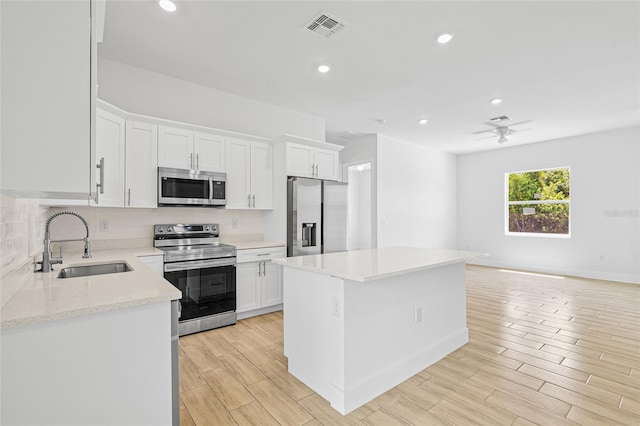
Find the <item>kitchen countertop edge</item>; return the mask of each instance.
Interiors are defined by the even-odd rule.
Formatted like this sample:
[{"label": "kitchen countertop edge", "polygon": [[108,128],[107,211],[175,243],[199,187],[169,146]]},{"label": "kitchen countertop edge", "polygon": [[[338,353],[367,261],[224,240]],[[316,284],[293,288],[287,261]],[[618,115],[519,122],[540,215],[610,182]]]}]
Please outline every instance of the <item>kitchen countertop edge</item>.
[{"label": "kitchen countertop edge", "polygon": [[[106,312],[111,312],[143,305],[181,299],[181,292],[137,258],[162,254],[162,251],[152,248],[94,251],[91,259],[82,259],[79,253],[71,253],[66,256],[69,260],[60,265],[56,265],[56,270],[48,274],[35,272],[6,278],[20,280],[16,291],[2,307],[0,311],[0,329],[5,329]],[[56,278],[59,271],[65,267],[85,264],[113,262],[114,261],[125,261],[131,265],[134,270],[123,274],[110,274],[91,277],[73,278],[74,282],[68,282],[69,286],[65,287],[66,279]],[[56,305],[51,302],[56,300],[56,295],[73,296],[74,291],[81,293],[75,306]],[[126,285],[133,285],[144,280],[144,285],[132,292],[131,298],[122,297]],[[121,280],[125,278],[125,284],[110,284],[110,280]],[[114,292],[108,293],[112,285]],[[95,287],[95,293],[90,292]]]}]

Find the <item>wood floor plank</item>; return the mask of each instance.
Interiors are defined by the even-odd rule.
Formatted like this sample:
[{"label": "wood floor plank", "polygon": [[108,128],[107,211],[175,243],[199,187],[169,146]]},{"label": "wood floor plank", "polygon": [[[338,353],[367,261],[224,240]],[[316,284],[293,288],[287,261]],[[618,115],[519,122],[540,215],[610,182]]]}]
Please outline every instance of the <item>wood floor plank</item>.
[{"label": "wood floor plank", "polygon": [[192,341],[192,343],[182,348],[185,355],[192,361],[198,372],[201,372],[222,367],[222,363],[211,351],[208,347],[198,340],[199,341]]},{"label": "wood floor plank", "polygon": [[313,393],[311,389],[292,375],[288,373],[287,368],[276,360],[259,366],[259,369],[274,383],[289,395],[293,399],[297,401]]},{"label": "wood floor plank", "polygon": [[246,358],[240,352],[234,352],[221,356],[220,358],[223,364],[227,369],[235,374],[244,385],[249,385],[264,380],[265,378],[264,374]]},{"label": "wood floor plank", "polygon": [[239,407],[230,411],[230,413],[237,423],[242,426],[280,426],[280,423],[270,415],[258,401],[255,400],[247,404]]},{"label": "wood floor plank", "polygon": [[608,418],[610,422],[615,422],[619,424],[637,425],[637,419],[633,420],[630,416],[617,406],[607,405],[598,400],[570,390],[549,383],[545,383],[541,392],[567,402],[572,405],[597,414],[600,416]]},{"label": "wood floor plank", "polygon": [[232,410],[254,401],[253,397],[246,389],[236,378],[237,377],[230,372],[225,368],[221,368],[215,369],[202,373],[202,377],[224,405],[227,410]]},{"label": "wood floor plank", "polygon": [[203,385],[189,390],[185,392],[181,393],[181,398],[192,419],[197,426],[201,426],[236,425],[236,423],[224,406],[207,385]]},{"label": "wood floor plank", "polygon": [[363,423],[370,426],[406,426],[406,424],[396,417],[382,409],[376,411],[362,420]]},{"label": "wood floor plank", "polygon": [[196,367],[186,354],[183,348],[179,347],[179,392],[181,393],[189,390],[193,388],[199,387],[205,384],[204,380],[201,377]]},{"label": "wood floor plank", "polygon": [[313,417],[275,384],[269,380],[263,380],[247,386],[248,389],[252,394],[271,415],[279,422],[283,425],[302,425],[313,419]]},{"label": "wood floor plank", "polygon": [[586,383],[577,381],[567,377],[549,371],[525,364],[518,371],[541,379],[550,384],[567,389],[593,399],[600,401],[613,407],[618,407],[621,395],[615,393]]},{"label": "wood floor plank", "polygon": [[492,386],[496,389],[500,389],[512,396],[536,405],[545,407],[545,409],[557,415],[566,416],[570,408],[570,404],[550,397],[530,388],[505,379],[500,378],[480,370],[476,375],[472,376],[472,379],[488,385]]},{"label": "wood floor plank", "polygon": [[188,411],[181,399],[179,399],[180,419],[180,425],[183,426],[195,426],[195,424]]},{"label": "wood floor plank", "polygon": [[574,424],[568,421],[562,416],[554,415],[539,407],[507,394],[500,391],[496,391],[488,398],[485,400],[489,403],[502,408],[519,416],[527,420],[538,424],[563,425]]},{"label": "wood floor plank", "polygon": [[[362,423],[354,412],[344,417],[330,406],[329,402],[318,395],[314,393],[298,401],[300,405],[324,426],[362,426]],[[371,415],[370,411],[367,415]]]}]

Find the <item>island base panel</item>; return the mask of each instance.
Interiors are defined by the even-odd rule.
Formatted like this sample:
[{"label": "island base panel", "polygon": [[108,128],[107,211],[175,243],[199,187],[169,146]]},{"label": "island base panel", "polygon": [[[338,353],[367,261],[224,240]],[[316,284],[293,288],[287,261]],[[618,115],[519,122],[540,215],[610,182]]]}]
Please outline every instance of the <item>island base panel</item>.
[{"label": "island base panel", "polygon": [[341,413],[346,414],[402,382],[465,344],[469,340],[466,325],[466,299],[464,277],[465,271],[463,262],[364,283],[347,280],[289,267],[284,267],[284,336],[285,354],[289,359],[289,372],[330,402],[333,408]]}]

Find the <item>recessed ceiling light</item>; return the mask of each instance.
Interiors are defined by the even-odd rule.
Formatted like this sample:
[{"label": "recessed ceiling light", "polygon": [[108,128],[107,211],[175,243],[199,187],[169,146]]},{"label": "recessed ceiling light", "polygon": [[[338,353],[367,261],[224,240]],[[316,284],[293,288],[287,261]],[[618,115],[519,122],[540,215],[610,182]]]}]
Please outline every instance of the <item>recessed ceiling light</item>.
[{"label": "recessed ceiling light", "polygon": [[170,12],[174,12],[176,10],[176,6],[174,2],[170,0],[160,0],[158,3],[160,7],[166,11]]},{"label": "recessed ceiling light", "polygon": [[491,104],[496,105],[500,104],[502,101],[503,100],[499,98],[495,98],[491,100]]},{"label": "recessed ceiling light", "polygon": [[422,125],[427,124],[428,120],[426,119],[421,119],[417,122]]},{"label": "recessed ceiling light", "polygon": [[326,73],[332,68],[328,65],[324,64],[318,67],[318,71],[321,73]]},{"label": "recessed ceiling light", "polygon": [[436,38],[437,42],[441,44],[445,44],[451,41],[454,35],[446,33],[444,34],[442,34]]}]

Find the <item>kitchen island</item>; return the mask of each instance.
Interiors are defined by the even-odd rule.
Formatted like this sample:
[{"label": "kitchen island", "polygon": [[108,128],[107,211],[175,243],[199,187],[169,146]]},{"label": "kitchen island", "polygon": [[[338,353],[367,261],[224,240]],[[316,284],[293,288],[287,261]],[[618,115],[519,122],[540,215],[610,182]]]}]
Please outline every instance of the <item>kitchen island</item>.
[{"label": "kitchen island", "polygon": [[402,382],[467,343],[465,277],[465,260],[485,256],[478,252],[401,247],[386,248],[285,258],[272,261],[284,266],[284,351],[288,359],[289,372],[330,402],[339,413],[346,414]]}]

